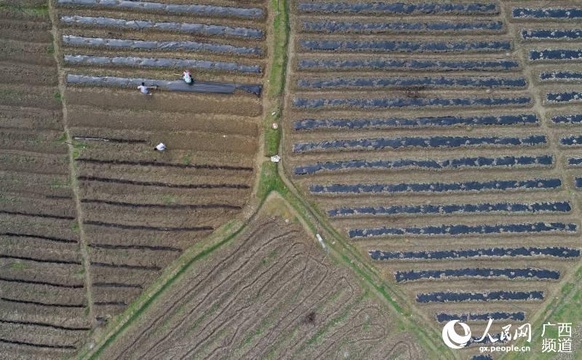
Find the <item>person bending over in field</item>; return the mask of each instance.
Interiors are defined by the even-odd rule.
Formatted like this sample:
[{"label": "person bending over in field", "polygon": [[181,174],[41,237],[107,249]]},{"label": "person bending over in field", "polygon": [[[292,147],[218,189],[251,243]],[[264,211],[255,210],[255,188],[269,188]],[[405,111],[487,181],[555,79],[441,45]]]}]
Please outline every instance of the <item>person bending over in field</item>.
[{"label": "person bending over in field", "polygon": [[153,95],[151,91],[150,90],[159,88],[156,86],[147,86],[146,87],[145,82],[142,82],[140,86],[137,87],[140,92],[145,95]]},{"label": "person bending over in field", "polygon": [[154,147],[154,150],[161,152],[162,152],[166,149],[166,145],[164,143],[160,143]]}]

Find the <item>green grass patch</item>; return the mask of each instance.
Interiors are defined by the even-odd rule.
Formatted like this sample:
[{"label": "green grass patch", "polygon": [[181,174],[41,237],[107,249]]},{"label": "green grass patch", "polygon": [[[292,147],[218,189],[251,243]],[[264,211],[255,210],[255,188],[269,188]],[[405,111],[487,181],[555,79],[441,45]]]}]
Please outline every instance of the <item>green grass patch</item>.
[{"label": "green grass patch", "polygon": [[278,191],[281,195],[286,196],[289,192],[289,190],[280,177],[277,171],[277,164],[270,162],[265,162],[261,168],[260,180],[257,192],[257,196],[261,199],[265,199],[271,191]]},{"label": "green grass patch", "polygon": [[71,223],[70,227],[73,232],[77,234],[79,233],[80,225],[79,227],[79,222],[76,220],[75,220]]},{"label": "green grass patch", "polygon": [[62,96],[60,92],[59,91],[55,91],[53,95],[55,100],[60,101],[58,102],[62,101]]},{"label": "green grass patch", "polygon": [[288,58],[287,51],[290,30],[289,23],[289,12],[288,5],[286,0],[271,0],[271,9],[275,9],[274,28],[274,40],[273,61],[270,75],[269,76],[269,96],[274,97],[280,96],[283,92],[285,84],[285,75]]},{"label": "green grass patch", "polygon": [[53,43],[49,43],[51,44],[47,45],[47,54],[51,55],[55,53],[55,48]]},{"label": "green grass patch", "polygon": [[20,271],[20,270],[24,270],[29,268],[29,266],[28,264],[16,261],[10,264],[10,269]]},{"label": "green grass patch", "polygon": [[49,14],[49,9],[48,4],[44,5],[29,7],[24,6],[20,4],[14,3],[0,3],[0,10],[9,11],[23,14],[27,16],[36,17],[47,17]]}]

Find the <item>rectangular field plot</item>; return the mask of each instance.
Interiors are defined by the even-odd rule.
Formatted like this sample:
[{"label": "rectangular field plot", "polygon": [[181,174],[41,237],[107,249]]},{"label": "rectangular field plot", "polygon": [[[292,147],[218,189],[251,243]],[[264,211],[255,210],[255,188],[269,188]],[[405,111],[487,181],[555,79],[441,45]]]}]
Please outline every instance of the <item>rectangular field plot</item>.
[{"label": "rectangular field plot", "polygon": [[78,16],[63,16],[59,19],[63,24],[111,28],[117,28],[139,30],[154,30],[184,33],[195,35],[216,36],[222,36],[240,38],[244,38],[260,40],[265,36],[264,32],[259,29],[240,27],[235,27],[198,23],[161,22],[157,22],[146,20],[127,20],[118,18],[102,17]]},{"label": "rectangular field plot", "polygon": [[459,224],[419,227],[395,228],[385,227],[366,229],[351,229],[348,233],[349,237],[353,239],[360,238],[388,236],[456,236],[508,234],[540,234],[557,232],[562,233],[577,233],[579,225],[571,223],[548,223],[538,222],[536,223],[498,224],[488,225],[463,225]]},{"label": "rectangular field plot", "polygon": [[446,136],[424,137],[382,138],[347,140],[341,140],[323,141],[315,143],[297,143],[293,145],[293,152],[298,153],[302,153],[319,151],[350,150],[363,150],[372,151],[386,149],[415,148],[446,148],[469,147],[500,147],[523,146],[539,146],[547,143],[546,137],[542,135],[533,135],[524,138],[514,137],[460,137]]},{"label": "rectangular field plot", "polygon": [[169,4],[142,1],[138,2],[128,0],[110,0],[106,1],[96,0],[58,0],[58,5],[69,6],[76,6],[92,8],[104,8],[108,9],[153,12],[173,13],[203,17],[229,17],[245,19],[262,19],[265,15],[264,9],[258,8],[230,7],[223,6],[205,5]]},{"label": "rectangular field plot", "polygon": [[473,321],[488,321],[489,319],[498,320],[525,321],[525,313],[520,311],[521,312],[501,312],[479,313],[464,313],[460,314],[444,313],[440,313],[436,314],[437,321],[441,323],[450,321],[455,320],[459,320],[464,322]]},{"label": "rectangular field plot", "polygon": [[63,35],[62,41],[64,45],[79,47],[99,48],[135,51],[139,50],[156,51],[162,51],[167,52],[172,51],[201,52],[221,54],[230,54],[242,56],[246,55],[261,56],[263,51],[257,47],[241,47],[223,44],[213,43],[205,43],[194,41],[156,41],[134,40],[110,38],[98,38],[69,35]]},{"label": "rectangular field plot", "polygon": [[540,81],[560,81],[567,82],[582,81],[582,72],[566,71],[554,71],[550,72],[542,72],[540,75]]},{"label": "rectangular field plot", "polygon": [[298,131],[321,130],[362,130],[372,129],[411,128],[461,126],[505,126],[528,125],[539,125],[539,117],[535,114],[518,114],[520,115],[476,116],[443,116],[411,118],[373,118],[363,119],[359,118],[351,119],[305,119],[294,122],[294,130]]},{"label": "rectangular field plot", "polygon": [[303,57],[298,60],[297,66],[299,70],[306,71],[351,71],[355,70],[364,71],[394,70],[399,71],[425,71],[434,70],[450,72],[455,71],[473,71],[477,72],[486,71],[508,71],[517,70],[520,66],[518,62],[513,60],[431,60],[409,59],[385,59],[376,57],[372,58],[350,59],[322,59]]},{"label": "rectangular field plot", "polygon": [[84,55],[64,55],[64,62],[72,66],[77,65],[87,66],[112,67],[131,67],[154,68],[183,68],[198,69],[212,71],[223,71],[247,74],[258,74],[262,73],[262,69],[260,65],[249,65],[233,62],[187,59],[165,58],[133,57],[123,57],[119,56],[115,57]]},{"label": "rectangular field plot", "polygon": [[397,282],[406,282],[424,280],[451,280],[464,278],[481,279],[486,279],[499,278],[509,280],[519,278],[541,280],[556,280],[560,278],[560,271],[529,268],[518,269],[514,268],[503,269],[489,268],[465,268],[463,269],[431,270],[422,270],[400,271],[395,272],[394,275]]},{"label": "rectangular field plot", "polygon": [[328,215],[332,217],[367,216],[409,215],[413,216],[422,215],[470,214],[487,213],[551,213],[555,212],[562,213],[567,213],[571,211],[571,205],[567,202],[555,202],[553,203],[492,203],[470,204],[430,205],[400,205],[376,207],[345,207],[329,210]]},{"label": "rectangular field plot", "polygon": [[495,248],[481,248],[466,250],[414,251],[391,251],[369,250],[369,256],[374,260],[396,260],[400,261],[411,260],[441,260],[491,258],[533,258],[542,257],[568,259],[575,259],[581,256],[581,250],[576,248],[556,247],[521,247],[517,248],[497,247]]},{"label": "rectangular field plot", "polygon": [[548,49],[544,50],[531,50],[529,53],[529,60],[532,61],[560,62],[565,61],[579,61],[582,57],[582,49]]},{"label": "rectangular field plot", "polygon": [[516,7],[512,9],[512,17],[515,19],[522,19],[543,20],[545,19],[562,20],[578,19],[582,18],[582,8],[566,7],[537,8],[536,8]]},{"label": "rectangular field plot", "polygon": [[521,31],[521,35],[522,39],[527,40],[537,40],[560,41],[566,41],[577,40],[582,38],[582,29],[525,29]]},{"label": "rectangular field plot", "polygon": [[492,3],[480,3],[476,2],[464,4],[456,3],[448,4],[428,2],[413,4],[402,2],[396,2],[392,3],[386,2],[338,2],[334,3],[330,2],[307,2],[303,1],[298,3],[297,10],[301,13],[316,13],[349,15],[362,14],[385,15],[496,15],[499,11],[497,5]]},{"label": "rectangular field plot", "polygon": [[481,21],[459,22],[378,22],[360,21],[362,22],[348,21],[322,20],[320,21],[303,21],[301,24],[301,31],[308,32],[330,34],[342,34],[346,33],[353,34],[370,34],[393,33],[413,33],[429,31],[432,32],[460,32],[464,33],[483,32],[498,32],[503,30],[503,23],[499,21]]},{"label": "rectangular field plot", "polygon": [[327,40],[299,40],[299,50],[306,51],[361,52],[388,53],[444,53],[483,52],[481,53],[507,51],[512,49],[512,44],[508,41],[489,41],[467,42],[432,42],[428,41],[424,42],[414,41],[391,41],[387,40],[383,41],[361,41],[355,40],[351,41]]},{"label": "rectangular field plot", "polygon": [[353,185],[343,184],[321,185],[311,185],[309,189],[313,194],[355,194],[378,193],[439,193],[460,192],[501,191],[540,190],[559,189],[562,185],[561,179],[555,178],[548,179],[512,180],[458,182],[446,183],[411,183],[389,184],[363,184]]},{"label": "rectangular field plot", "polygon": [[531,104],[532,99],[527,96],[522,96],[518,97],[511,97],[457,98],[365,98],[367,99],[354,98],[293,98],[293,106],[300,109],[314,110],[318,109],[322,110],[355,109],[387,109],[410,108],[419,108],[430,107],[434,108],[453,107],[498,107],[502,106],[513,107],[525,107]]},{"label": "rectangular field plot", "polygon": [[496,301],[540,301],[544,299],[544,291],[492,291],[490,292],[444,292],[422,293],[417,294],[416,301],[420,303],[443,302],[458,302],[477,301],[481,302]]},{"label": "rectangular field plot", "polygon": [[424,159],[373,160],[352,160],[320,162],[312,164],[296,166],[294,169],[294,175],[311,175],[321,173],[326,173],[346,171],[367,170],[447,170],[483,168],[502,168],[502,169],[547,167],[552,165],[554,161],[553,157],[548,155],[542,155],[540,156],[507,156],[494,158],[492,157],[468,157],[442,160]]},{"label": "rectangular field plot", "polygon": [[410,77],[364,78],[330,78],[324,79],[302,78],[298,79],[297,83],[297,87],[311,90],[320,89],[325,90],[348,89],[348,88],[363,89],[402,88],[420,86],[425,86],[433,88],[521,88],[527,87],[527,81],[522,77],[509,78],[491,77],[446,77],[420,77],[416,78]]}]

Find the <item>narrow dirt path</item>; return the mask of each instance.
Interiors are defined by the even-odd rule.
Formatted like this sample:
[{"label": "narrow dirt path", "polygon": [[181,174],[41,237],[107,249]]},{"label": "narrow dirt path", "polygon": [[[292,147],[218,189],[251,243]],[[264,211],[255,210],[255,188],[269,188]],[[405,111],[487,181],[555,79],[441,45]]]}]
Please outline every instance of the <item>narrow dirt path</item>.
[{"label": "narrow dirt path", "polygon": [[60,44],[58,40],[60,35],[57,25],[58,21],[54,0],[49,0],[49,14],[52,24],[51,33],[53,37],[54,55],[57,65],[59,82],[58,87],[61,96],[63,119],[63,126],[68,148],[71,185],[76,206],[77,217],[79,236],[80,253],[81,253],[84,270],[85,284],[87,295],[88,317],[92,325],[94,325],[94,310],[92,294],[92,286],[90,270],[90,261],[88,252],[87,239],[85,234],[83,221],[84,217],[81,204],[79,184],[77,179],[78,175],[74,157],[74,143],[69,130],[65,92],[65,79],[66,75],[60,62],[61,56]]}]

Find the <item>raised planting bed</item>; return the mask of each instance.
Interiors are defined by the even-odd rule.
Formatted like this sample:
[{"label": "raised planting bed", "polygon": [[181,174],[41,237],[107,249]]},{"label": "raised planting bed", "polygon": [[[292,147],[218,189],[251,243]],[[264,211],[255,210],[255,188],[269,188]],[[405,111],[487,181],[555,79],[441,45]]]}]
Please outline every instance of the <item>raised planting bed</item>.
[{"label": "raised planting bed", "polygon": [[293,126],[294,130],[299,131],[307,130],[330,129],[336,130],[351,129],[386,129],[406,127],[428,127],[467,126],[504,126],[527,125],[539,125],[539,117],[535,114],[513,114],[511,115],[496,115],[464,116],[456,116],[452,115],[448,116],[424,117],[412,118],[375,118],[353,119],[338,119],[334,118],[326,119],[304,119],[295,122]]},{"label": "raised planting bed", "polygon": [[472,42],[468,41],[403,41],[381,40],[364,41],[358,40],[299,40],[299,49],[305,51],[358,52],[383,52],[422,53],[426,52],[435,53],[448,53],[453,52],[457,53],[472,52],[494,52],[507,51],[512,49],[512,45],[510,41],[499,40],[497,41],[476,41]]},{"label": "raised planting bed", "polygon": [[545,81],[562,81],[567,82],[578,81],[582,81],[582,72],[570,71],[552,71],[550,72],[542,72],[540,75],[540,80]]},{"label": "raised planting bed", "polygon": [[582,166],[582,158],[578,157],[573,157],[575,158],[568,158],[567,161],[567,165],[570,167],[578,167]]},{"label": "raised planting bed", "polygon": [[564,137],[560,139],[560,144],[564,146],[582,146],[582,135],[577,135],[573,136],[570,136]]},{"label": "raised planting bed", "polygon": [[353,160],[322,162],[311,164],[298,166],[294,168],[294,175],[311,175],[322,172],[346,171],[362,169],[369,170],[407,170],[411,169],[420,170],[446,170],[478,168],[492,168],[547,167],[553,165],[553,157],[549,155],[542,155],[538,156],[504,156],[495,158],[489,157],[465,157],[461,158],[440,160],[426,159],[372,160]]},{"label": "raised planting bed", "polygon": [[560,277],[560,272],[551,270],[528,268],[509,268],[505,269],[491,268],[465,268],[461,269],[425,270],[396,271],[394,275],[397,282],[405,282],[423,280],[450,280],[456,278],[489,279],[498,278],[513,279],[517,279],[521,278],[525,279],[548,280],[558,280]]},{"label": "raised planting bed", "polygon": [[427,70],[450,71],[505,71],[516,70],[520,67],[519,62],[512,60],[425,60],[403,59],[317,59],[301,58],[298,62],[297,69],[305,71],[328,71],[375,70],[419,71]]},{"label": "raised planting bed", "polygon": [[459,320],[463,322],[476,321],[488,321],[489,319],[498,320],[525,321],[525,313],[521,311],[518,312],[498,312],[476,313],[464,313],[460,314],[440,313],[436,314],[437,321],[441,323],[450,321],[455,320]]},{"label": "raised planting bed", "polygon": [[68,84],[95,86],[100,86],[126,88],[136,88],[143,82],[150,86],[156,85],[161,89],[166,91],[187,92],[213,93],[222,94],[233,94],[238,90],[250,93],[259,96],[261,95],[262,85],[242,85],[223,83],[195,81],[191,86],[180,80],[176,81],[171,81],[151,79],[122,78],[118,77],[101,77],[80,75],[68,74],[66,79]]},{"label": "raised planting bed", "polygon": [[578,102],[582,101],[582,92],[574,91],[570,91],[566,92],[551,92],[546,94],[546,99],[548,103],[569,103]]},{"label": "raised planting bed", "polygon": [[335,140],[315,142],[297,143],[293,145],[293,153],[303,153],[321,151],[346,150],[362,150],[373,151],[387,149],[414,148],[446,148],[469,147],[496,147],[519,146],[525,146],[529,147],[542,145],[547,143],[547,139],[545,135],[533,135],[522,138],[516,137],[483,137],[449,136],[415,137],[389,138],[382,138],[339,140]]},{"label": "raised planting bed", "polygon": [[247,55],[260,56],[264,52],[258,47],[251,48],[215,43],[211,43],[192,41],[151,41],[123,39],[105,38],[95,38],[70,35],[63,35],[62,40],[64,45],[82,47],[94,47],[110,49],[129,50],[166,51],[177,51],[204,52],[220,54]]},{"label": "raised planting bed", "polygon": [[132,57],[120,57],[122,56],[113,57],[86,55],[64,55],[64,62],[70,65],[95,66],[106,67],[104,66],[123,67],[170,68],[182,68],[197,69],[215,71],[225,71],[256,74],[260,74],[262,70],[260,65],[246,65],[233,62],[228,62],[192,59],[160,58]]},{"label": "raised planting bed", "polygon": [[337,34],[335,33],[343,34],[347,33],[364,34],[393,33],[439,32],[468,33],[488,31],[489,32],[495,32],[503,30],[503,22],[499,21],[488,21],[432,22],[395,22],[341,21],[333,20],[307,21],[301,22],[301,30],[307,32]]},{"label": "raised planting bed", "polygon": [[356,14],[361,15],[365,14],[382,15],[495,15],[499,13],[497,5],[493,3],[476,3],[478,2],[463,4],[455,3],[451,4],[435,3],[428,2],[415,4],[400,2],[391,3],[387,2],[300,2],[297,6],[298,12],[303,13],[346,14]]},{"label": "raised planting bed", "polygon": [[507,257],[512,258],[549,257],[564,259],[572,259],[580,257],[581,253],[580,249],[561,247],[522,247],[516,248],[497,247],[493,248],[484,248],[461,250],[445,250],[423,251],[387,251],[373,250],[367,251],[373,260],[449,260],[456,259],[505,258]]},{"label": "raised planting bed", "polygon": [[507,106],[524,107],[530,105],[532,100],[529,96],[523,96],[519,97],[495,97],[473,98],[370,98],[366,99],[354,98],[335,99],[323,98],[293,98],[293,106],[302,109],[340,109],[344,108],[375,109],[406,108],[437,107],[480,107]]},{"label": "raised planting bed", "polygon": [[408,235],[409,236],[419,235],[426,236],[454,236],[506,234],[528,234],[553,233],[557,232],[564,233],[576,233],[578,230],[578,225],[573,223],[554,223],[537,222],[533,223],[471,225],[457,224],[420,227],[416,227],[394,228],[384,227],[365,229],[352,229],[348,232],[350,239],[359,238]]},{"label": "raised planting bed", "polygon": [[416,299],[418,303],[445,302],[456,302],[477,301],[481,301],[485,302],[490,301],[540,301],[544,299],[544,295],[543,291],[493,291],[489,292],[443,292],[421,293],[417,294]]},{"label": "raised planting bed", "polygon": [[547,49],[543,50],[530,50],[529,55],[529,61],[575,61],[582,59],[582,49]]},{"label": "raised planting bed", "polygon": [[58,0],[58,4],[62,6],[79,6],[101,8],[109,8],[117,10],[128,10],[139,11],[158,12],[176,14],[193,15],[199,17],[229,17],[245,19],[261,19],[265,17],[264,10],[259,8],[227,7],[223,6],[205,5],[169,4],[151,2],[126,0]]},{"label": "raised planting bed", "polygon": [[469,215],[479,213],[566,213],[571,211],[571,206],[569,202],[548,202],[526,203],[505,203],[458,204],[436,205],[429,204],[425,205],[407,205],[352,207],[344,207],[330,210],[326,213],[331,217],[362,216],[410,215],[466,214]]},{"label": "raised planting bed", "polygon": [[525,29],[521,31],[521,35],[522,39],[527,40],[552,40],[556,41],[567,40],[577,40],[582,38],[582,29]]},{"label": "raised planting bed", "polygon": [[551,118],[553,123],[560,124],[582,124],[582,114],[573,114],[569,115],[558,115],[554,116]]},{"label": "raised planting bed", "polygon": [[358,194],[381,193],[438,193],[461,192],[502,191],[545,190],[562,188],[562,181],[558,178],[551,178],[549,179],[509,180],[475,181],[463,182],[441,183],[411,183],[389,184],[362,184],[352,185],[342,184],[320,185],[312,185],[308,188],[312,194]]},{"label": "raised planting bed", "polygon": [[571,7],[567,8],[566,7],[562,8],[557,7],[547,8],[534,8],[516,7],[512,9],[512,17],[516,19],[529,19],[540,20],[547,19],[564,20],[577,19],[582,18],[582,8],[575,8]]},{"label": "raised planting bed", "polygon": [[158,22],[147,20],[129,20],[117,18],[105,17],[75,16],[61,16],[60,20],[62,24],[71,25],[80,25],[93,27],[116,28],[138,30],[149,30],[166,31],[206,36],[222,36],[252,39],[261,39],[265,36],[263,31],[258,29],[243,27],[235,27],[220,25],[197,23],[163,22]]},{"label": "raised planting bed", "polygon": [[368,88],[374,89],[379,88],[398,88],[417,87],[444,88],[523,88],[527,86],[527,82],[525,78],[521,77],[506,78],[494,77],[450,77],[440,76],[438,77],[405,77],[361,78],[335,78],[319,79],[310,77],[297,79],[297,86],[300,88],[315,89],[325,89]]}]

